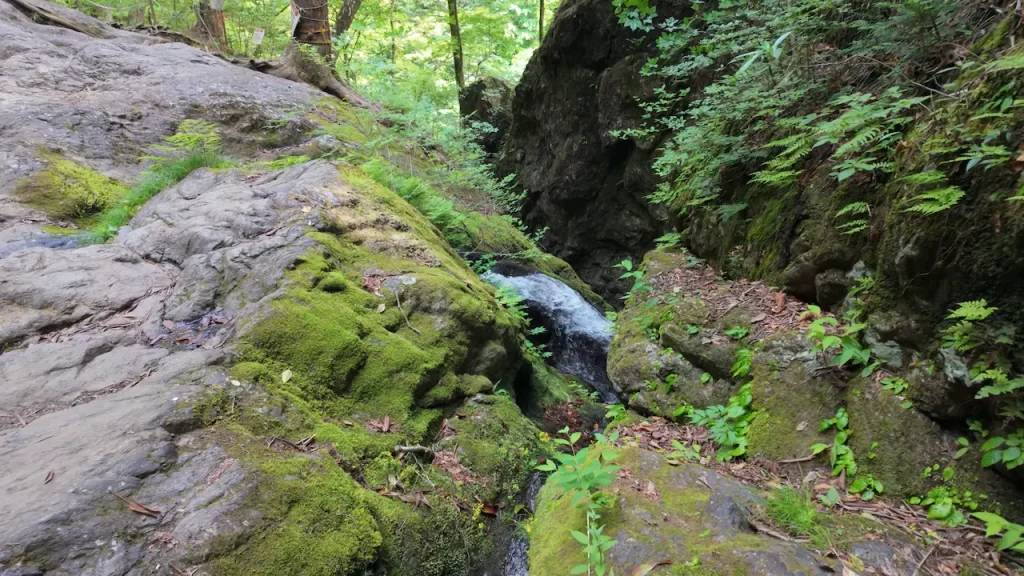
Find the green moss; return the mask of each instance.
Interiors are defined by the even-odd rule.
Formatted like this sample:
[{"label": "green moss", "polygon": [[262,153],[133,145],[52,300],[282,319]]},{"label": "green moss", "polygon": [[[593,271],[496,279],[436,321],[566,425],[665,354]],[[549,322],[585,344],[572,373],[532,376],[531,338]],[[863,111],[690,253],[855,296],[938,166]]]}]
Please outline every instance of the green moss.
[{"label": "green moss", "polygon": [[[608,490],[614,496],[612,505],[601,512],[606,534],[615,538],[629,552],[612,549],[607,557],[617,573],[627,574],[639,564],[655,556],[673,558],[680,564],[696,555],[700,560],[700,572],[684,570],[679,574],[704,574],[743,575],[752,573],[752,552],[771,551],[788,564],[791,560],[796,570],[807,567],[768,540],[751,533],[733,530],[721,531],[722,524],[714,521],[708,510],[712,505],[710,493],[700,480],[707,471],[694,465],[668,466],[663,456],[634,448],[616,449],[620,456],[616,463],[629,472],[628,481],[620,481]],[[576,565],[586,561],[581,547],[568,530],[585,530],[585,517],[583,509],[572,504],[571,498],[549,484],[543,487],[538,497],[536,516],[530,528],[530,574],[536,576],[560,576]],[[632,486],[634,482],[653,484],[659,497],[650,499]]]},{"label": "green moss", "polygon": [[109,207],[126,194],[126,188],[114,180],[98,173],[88,167],[63,158],[56,153],[47,152],[39,154],[47,165],[46,169],[18,182],[15,189],[15,194],[28,204],[43,211],[52,217],[62,219],[82,219],[98,213]]},{"label": "green moss", "polygon": [[253,501],[267,526],[229,555],[220,558],[213,563],[216,573],[226,575],[278,576],[282,574],[303,574],[313,576],[332,576],[355,573],[372,565],[383,539],[376,521],[365,504],[368,494],[332,462],[304,457],[289,458],[268,458],[259,467],[262,477]]},{"label": "green moss", "polygon": [[[755,354],[751,375],[753,386],[752,392],[753,400],[752,407],[759,412],[749,427],[748,440],[751,454],[764,456],[775,460],[806,456],[810,453],[810,446],[819,443],[831,444],[832,436],[818,431],[820,421],[834,416],[840,401],[839,393],[827,381],[809,376],[804,365],[794,362],[781,371],[771,365],[775,357],[770,354]],[[783,342],[788,336],[780,335],[772,338],[777,342]],[[797,340],[793,345],[798,346],[801,341]],[[782,357],[790,353],[782,352]]]}]

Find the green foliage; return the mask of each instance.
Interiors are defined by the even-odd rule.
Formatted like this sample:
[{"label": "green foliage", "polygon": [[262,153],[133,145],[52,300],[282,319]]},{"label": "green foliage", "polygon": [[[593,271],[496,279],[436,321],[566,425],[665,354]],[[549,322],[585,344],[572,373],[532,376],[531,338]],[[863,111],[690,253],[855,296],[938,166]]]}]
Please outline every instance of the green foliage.
[{"label": "green foliage", "polygon": [[[861,218],[855,218],[838,225],[838,229],[845,235],[851,235],[859,233],[867,229],[869,224],[868,220]],[[835,218],[838,219],[844,216],[853,216],[865,214],[870,214],[870,209],[867,203],[863,202],[855,202],[846,205],[837,212]]]},{"label": "green foliage", "polygon": [[938,521],[947,526],[953,527],[962,525],[967,522],[967,518],[961,509],[976,510],[979,504],[970,491],[961,492],[946,485],[933,487],[924,498],[915,497],[908,500],[911,504],[920,505],[928,510],[927,514],[929,519]]},{"label": "green foliage", "polygon": [[730,398],[728,404],[724,406],[720,405],[711,406],[705,409],[694,409],[687,415],[692,424],[707,428],[713,441],[718,445],[717,456],[717,461],[727,461],[745,455],[747,448],[747,435],[750,423],[756,415],[755,411],[751,410],[750,405],[752,401],[752,384],[748,383],[739,388],[736,395]]},{"label": "green foliage", "polygon": [[701,458],[701,445],[695,442],[688,446],[681,443],[677,440],[672,440],[672,444],[673,451],[666,455],[667,462],[672,465],[678,465],[682,462],[691,461],[699,461]]},{"label": "green foliage", "polygon": [[875,365],[871,363],[870,350],[861,344],[857,334],[866,328],[866,324],[856,323],[841,325],[833,316],[819,316],[808,325],[808,336],[814,345],[812,351],[823,355],[829,366],[843,367],[849,364],[864,366],[862,373],[869,374],[873,371]]},{"label": "green foliage", "polygon": [[876,480],[870,475],[862,475],[857,477],[850,485],[848,491],[853,494],[859,494],[862,500],[867,501],[872,500],[876,494],[881,494],[885,488],[881,482]]},{"label": "green foliage", "polygon": [[726,335],[735,340],[741,340],[749,334],[749,330],[741,326],[735,326],[726,330],[725,333]]},{"label": "green foliage", "polygon": [[[829,542],[829,534],[824,526],[812,499],[810,492],[788,486],[783,486],[768,498],[765,505],[765,513],[767,517],[787,531],[791,536],[809,539],[814,547],[823,550],[828,548]],[[836,493],[836,502],[838,502],[838,493]]]},{"label": "green foliage", "polygon": [[843,472],[849,477],[855,476],[858,469],[853,450],[847,443],[852,431],[848,428],[849,422],[849,417],[845,408],[839,408],[833,418],[823,420],[819,426],[819,431],[824,432],[834,427],[836,431],[832,445],[816,444],[811,447],[812,454],[816,455],[830,448],[830,463],[832,467],[832,475],[836,476]]},{"label": "green foliage", "polygon": [[177,133],[164,139],[163,144],[153,146],[153,154],[144,157],[152,162],[139,179],[118,201],[100,214],[95,225],[87,232],[87,241],[94,243],[103,243],[113,237],[122,226],[126,225],[140,208],[158,193],[178,183],[194,171],[202,167],[223,168],[231,164],[219,155],[220,139],[213,124],[191,120],[182,121]]},{"label": "green foliage", "polygon": [[890,377],[882,380],[882,388],[891,392],[896,395],[902,395],[909,387],[909,383],[904,379],[897,377]]},{"label": "green foliage", "polygon": [[1024,526],[1010,522],[996,514],[985,512],[976,512],[971,515],[985,523],[986,537],[991,538],[997,536],[1002,535],[996,546],[997,550],[1003,551],[1008,550],[1024,553]]},{"label": "green foliage", "polygon": [[735,360],[731,368],[731,375],[736,378],[744,378],[749,375],[752,367],[752,362],[754,354],[753,350],[742,348],[736,351]]},{"label": "green foliage", "polygon": [[613,267],[624,270],[623,274],[618,277],[621,279],[632,279],[633,283],[624,299],[629,299],[640,293],[652,291],[653,287],[648,283],[644,279],[645,274],[643,270],[639,268],[635,269],[631,260],[626,259]]},{"label": "green foliage", "polygon": [[565,438],[554,438],[555,443],[568,449],[570,453],[558,453],[550,460],[537,466],[538,470],[551,473],[548,481],[571,496],[571,505],[586,508],[586,533],[570,530],[571,536],[584,547],[587,563],[575,566],[570,570],[570,574],[589,574],[614,576],[614,572],[605,568],[605,554],[617,542],[603,533],[605,526],[600,524],[601,510],[609,505],[611,500],[601,489],[611,485],[615,480],[619,466],[610,463],[619,456],[609,447],[617,440],[617,431],[606,437],[600,433],[596,434],[597,445],[576,450],[575,446],[583,435],[578,432],[570,433],[567,426],[558,432]]},{"label": "green foliage", "polygon": [[1008,469],[1013,469],[1024,464],[1024,454],[1022,450],[1024,446],[1024,429],[1019,429],[1005,437],[998,436],[989,438],[981,447],[982,457],[981,463],[983,467],[989,467],[998,464],[1003,464]]},{"label": "green foliage", "polygon": [[[544,345],[539,345],[531,341],[528,337],[542,334],[546,331],[543,326],[530,327],[531,323],[524,297],[512,286],[495,280],[495,301],[506,313],[514,323],[524,330],[525,334],[521,341],[522,350],[530,360],[541,361],[551,357],[552,353],[546,350]],[[492,281],[486,277],[485,280]]]}]

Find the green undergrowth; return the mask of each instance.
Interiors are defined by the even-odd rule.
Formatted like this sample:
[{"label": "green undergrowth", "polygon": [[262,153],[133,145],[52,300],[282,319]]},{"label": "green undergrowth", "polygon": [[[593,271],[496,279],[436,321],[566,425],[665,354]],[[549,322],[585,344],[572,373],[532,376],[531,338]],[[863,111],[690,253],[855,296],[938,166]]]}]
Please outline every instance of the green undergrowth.
[{"label": "green undergrowth", "polygon": [[226,160],[214,154],[191,154],[185,157],[155,164],[142,173],[138,182],[131,186],[117,200],[104,207],[103,211],[96,215],[95,222],[86,233],[88,241],[94,243],[103,243],[111,238],[155,195],[178,183],[194,171],[201,168],[223,168],[231,165]]}]

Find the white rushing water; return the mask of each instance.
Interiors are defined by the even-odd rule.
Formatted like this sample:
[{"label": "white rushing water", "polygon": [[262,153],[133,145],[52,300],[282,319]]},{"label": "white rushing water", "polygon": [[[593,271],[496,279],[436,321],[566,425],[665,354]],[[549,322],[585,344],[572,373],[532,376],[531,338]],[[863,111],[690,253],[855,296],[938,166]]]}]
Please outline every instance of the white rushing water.
[{"label": "white rushing water", "polygon": [[535,325],[542,324],[550,334],[548,349],[552,354],[555,368],[564,373],[578,376],[600,395],[602,402],[613,403],[617,401],[606,372],[606,362],[612,334],[612,322],[577,292],[565,284],[544,274],[534,272],[520,276],[508,276],[489,271],[483,278],[492,284],[510,286],[524,298],[529,307]]}]

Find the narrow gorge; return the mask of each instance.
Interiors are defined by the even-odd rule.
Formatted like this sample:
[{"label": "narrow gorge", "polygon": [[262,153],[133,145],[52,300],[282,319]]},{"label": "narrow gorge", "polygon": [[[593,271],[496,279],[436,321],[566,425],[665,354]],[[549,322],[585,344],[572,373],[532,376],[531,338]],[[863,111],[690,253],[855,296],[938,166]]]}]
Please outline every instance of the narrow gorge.
[{"label": "narrow gorge", "polygon": [[448,0],[445,6],[382,0],[175,2],[0,0],[0,576],[465,576],[1024,575],[1024,55],[1021,5],[1010,0],[786,1],[572,0],[519,4],[485,0]]}]

